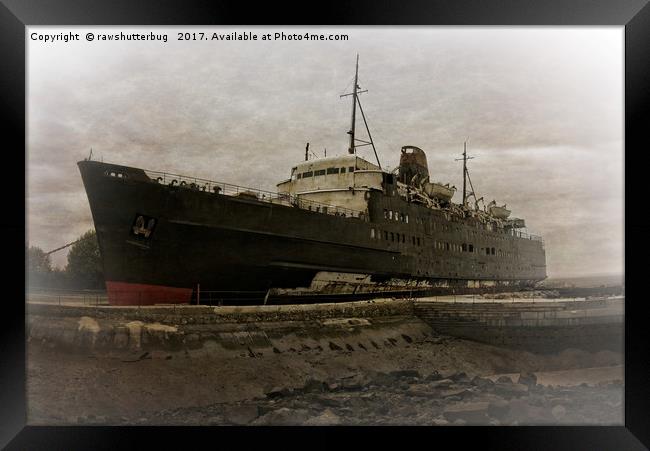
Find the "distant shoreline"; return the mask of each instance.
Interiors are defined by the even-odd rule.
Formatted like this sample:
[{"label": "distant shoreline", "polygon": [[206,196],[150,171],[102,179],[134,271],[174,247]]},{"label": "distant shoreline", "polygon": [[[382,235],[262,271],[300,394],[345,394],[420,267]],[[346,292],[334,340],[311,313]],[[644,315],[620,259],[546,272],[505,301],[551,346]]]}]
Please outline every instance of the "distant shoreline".
[{"label": "distant shoreline", "polygon": [[540,287],[552,288],[555,287],[566,287],[587,288],[603,286],[620,286],[624,284],[624,274],[611,274],[607,275],[594,275],[570,277],[550,277],[539,284]]}]

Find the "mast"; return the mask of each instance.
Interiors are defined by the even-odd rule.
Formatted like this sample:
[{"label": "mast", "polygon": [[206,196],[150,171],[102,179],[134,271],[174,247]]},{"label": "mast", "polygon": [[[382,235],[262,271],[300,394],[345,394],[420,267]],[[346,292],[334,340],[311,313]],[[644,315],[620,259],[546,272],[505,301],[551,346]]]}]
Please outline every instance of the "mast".
[{"label": "mast", "polygon": [[[341,95],[340,98],[350,95],[352,96],[352,105],[351,126],[348,132],[350,141],[348,150],[349,154],[356,154],[356,147],[368,145],[372,146],[379,168],[381,168],[381,164],[378,157],[377,152],[368,125],[366,118],[359,99],[358,94],[366,92],[368,90],[361,90],[361,88],[358,84],[359,55],[357,54],[354,82],[353,92]],[[356,108],[357,104],[361,113],[368,136],[369,141],[359,139],[355,137],[356,113]],[[357,144],[358,141],[362,144]]]},{"label": "mast", "polygon": [[463,206],[467,205],[466,204],[466,179],[467,167],[466,163],[467,159],[466,148],[466,141],[464,142],[463,163],[463,198],[462,196],[463,202]]},{"label": "mast", "polygon": [[[466,206],[467,192],[466,188],[467,182],[468,177],[469,179],[469,174],[467,168],[467,160],[475,158],[473,157],[467,157],[466,146],[467,140],[465,140],[464,144],[463,159],[462,157],[463,165],[463,198],[462,204],[464,208]],[[457,162],[462,159],[456,159]],[[472,186],[472,194],[474,194]],[[471,179],[470,184],[471,186]],[[475,198],[476,200],[476,195]]]},{"label": "mast", "polygon": [[352,106],[351,125],[350,129],[348,133],[350,136],[350,142],[348,151],[350,155],[355,153],[355,131],[356,109],[357,100],[358,80],[358,71],[359,55],[357,54],[355,74],[353,90],[352,95]]}]

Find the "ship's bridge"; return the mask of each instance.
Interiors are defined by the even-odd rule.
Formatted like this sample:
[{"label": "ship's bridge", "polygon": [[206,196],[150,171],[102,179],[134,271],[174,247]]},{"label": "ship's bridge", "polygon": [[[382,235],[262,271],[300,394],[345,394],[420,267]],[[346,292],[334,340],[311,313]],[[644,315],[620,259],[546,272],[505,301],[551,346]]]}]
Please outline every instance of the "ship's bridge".
[{"label": "ship's bridge", "polygon": [[374,190],[382,190],[383,171],[377,166],[355,155],[348,155],[304,161],[292,168],[290,178],[277,184],[278,193],[284,193],[321,203],[361,211],[367,211],[367,197],[364,193]]}]

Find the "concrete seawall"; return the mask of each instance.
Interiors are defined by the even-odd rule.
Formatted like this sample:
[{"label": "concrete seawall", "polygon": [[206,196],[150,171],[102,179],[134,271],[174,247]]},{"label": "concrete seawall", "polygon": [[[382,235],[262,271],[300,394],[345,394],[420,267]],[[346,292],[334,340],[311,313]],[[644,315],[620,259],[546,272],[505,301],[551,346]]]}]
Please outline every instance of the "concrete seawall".
[{"label": "concrete seawall", "polygon": [[176,349],[187,348],[194,349],[215,344],[230,349],[240,348],[252,353],[254,348],[267,348],[281,353],[284,346],[288,349],[305,347],[337,350],[341,349],[392,346],[399,342],[427,339],[430,327],[413,315],[413,302],[404,300],[383,300],[362,302],[293,306],[217,307],[189,306],[120,307],[37,304],[28,303],[27,334],[29,340],[70,348],[139,349]]},{"label": "concrete seawall", "polygon": [[413,312],[438,332],[462,338],[498,345],[522,348],[539,351],[551,351],[568,347],[578,347],[588,349],[608,349],[621,351],[623,345],[624,301],[622,297],[591,300],[573,301],[509,302],[468,302],[448,302],[436,300],[421,300],[415,303]]},{"label": "concrete seawall", "polygon": [[495,345],[521,348],[536,351],[551,351],[571,347],[621,351],[623,340],[623,297],[597,300],[522,302],[471,302],[469,298],[463,298],[458,302],[447,301],[442,298],[411,300],[388,299],[342,303],[302,305],[223,307],[193,306],[165,306],[131,307],[62,305],[27,303],[27,335],[29,340],[72,348],[139,349],[162,349],[201,348],[206,342],[233,349],[240,348],[253,353],[255,348],[283,351],[277,346],[297,349],[301,347],[329,349],[380,347],[427,339],[441,334]]}]

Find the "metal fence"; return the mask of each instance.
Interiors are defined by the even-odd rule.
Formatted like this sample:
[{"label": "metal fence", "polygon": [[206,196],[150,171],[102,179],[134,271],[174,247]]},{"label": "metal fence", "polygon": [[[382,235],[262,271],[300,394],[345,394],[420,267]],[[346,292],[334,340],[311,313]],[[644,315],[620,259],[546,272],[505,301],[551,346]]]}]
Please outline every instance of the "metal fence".
[{"label": "metal fence", "polygon": [[177,186],[192,190],[215,194],[242,198],[282,205],[295,207],[313,212],[338,216],[358,218],[368,220],[367,216],[360,211],[326,204],[300,198],[299,196],[268,191],[204,179],[154,171],[144,170],[148,177],[160,184],[172,186]]},{"label": "metal fence", "polygon": [[26,301],[31,302],[75,306],[99,306],[114,305],[145,306],[179,304],[192,305],[216,306],[257,305],[271,304],[340,302],[344,301],[385,298],[408,299],[421,303],[436,302],[449,302],[463,304],[513,304],[574,303],[578,304],[599,301],[604,303],[625,297],[621,295],[604,296],[600,295],[578,297],[576,296],[547,297],[542,293],[510,293],[494,296],[487,296],[479,294],[455,294],[431,296],[418,296],[413,293],[378,294],[356,298],[331,296],[276,298],[269,296],[269,291],[230,291],[194,290],[175,293],[167,290],[158,292],[149,290],[145,291],[131,290],[111,291],[110,294],[103,290],[74,290],[39,289],[26,292]]},{"label": "metal fence", "polygon": [[25,297],[27,302],[34,302],[63,305],[83,305],[90,306],[109,305],[108,298],[106,291],[102,290],[79,290],[57,289],[32,289],[27,291]]},{"label": "metal fence", "polygon": [[136,306],[182,304],[205,305],[212,306],[248,304],[263,304],[266,298],[267,291],[209,291],[199,290],[172,292],[168,290],[113,290],[109,293],[103,290],[33,289],[26,292],[25,296],[26,302],[31,302],[72,306],[132,305]]}]

